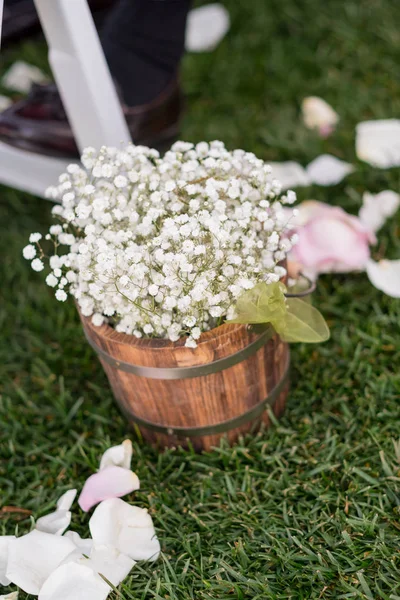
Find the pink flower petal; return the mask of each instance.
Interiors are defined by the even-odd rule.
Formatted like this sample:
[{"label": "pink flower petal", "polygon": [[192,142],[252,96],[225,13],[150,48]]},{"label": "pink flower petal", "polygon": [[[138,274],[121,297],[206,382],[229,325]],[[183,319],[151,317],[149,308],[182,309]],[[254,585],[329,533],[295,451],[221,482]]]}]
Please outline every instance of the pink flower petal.
[{"label": "pink flower petal", "polygon": [[136,474],[129,470],[118,466],[109,466],[89,477],[85,483],[78,501],[81,508],[86,512],[101,501],[112,498],[119,498],[140,488],[140,483]]},{"label": "pink flower petal", "polygon": [[297,233],[300,239],[293,249],[290,258],[314,273],[341,272],[346,272],[365,269],[366,264],[370,256],[369,245],[376,242],[375,234],[363,224],[358,217],[348,214],[342,209],[319,202],[309,201],[299,206],[299,211]]},{"label": "pink flower petal", "polygon": [[322,137],[326,137],[332,133],[339,120],[339,116],[333,108],[322,98],[314,96],[311,96],[303,99],[302,106],[303,119],[306,126],[311,129],[318,129],[319,133]]}]

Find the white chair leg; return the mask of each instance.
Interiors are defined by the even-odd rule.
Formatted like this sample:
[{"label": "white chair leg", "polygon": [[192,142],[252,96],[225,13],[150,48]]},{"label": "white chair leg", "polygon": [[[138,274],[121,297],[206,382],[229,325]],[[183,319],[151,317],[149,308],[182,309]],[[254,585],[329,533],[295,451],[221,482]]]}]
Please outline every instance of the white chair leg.
[{"label": "white chair leg", "polygon": [[3,14],[3,10],[4,0],[0,0],[0,48],[1,46],[1,42],[2,30]]},{"label": "white chair leg", "polygon": [[97,32],[86,0],[34,0],[49,47],[49,60],[79,148],[90,146],[97,148],[106,145],[118,147],[130,141],[130,136],[115,88],[102,50]]}]

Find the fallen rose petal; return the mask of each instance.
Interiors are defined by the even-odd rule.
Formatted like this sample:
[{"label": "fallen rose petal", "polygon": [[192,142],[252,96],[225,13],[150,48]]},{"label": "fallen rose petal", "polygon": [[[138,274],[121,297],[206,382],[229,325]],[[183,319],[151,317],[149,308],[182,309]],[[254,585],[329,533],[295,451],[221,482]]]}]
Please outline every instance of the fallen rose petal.
[{"label": "fallen rose petal", "polygon": [[400,260],[382,260],[378,262],[369,259],[366,266],[366,271],[371,283],[378,289],[390,296],[396,298],[400,298]]},{"label": "fallen rose petal", "polygon": [[339,272],[346,272],[365,269],[366,264],[370,256],[369,245],[377,242],[373,232],[366,228],[357,217],[348,214],[341,208],[314,201],[307,201],[298,206],[299,213],[296,221],[300,224],[297,229],[298,241],[290,253],[290,260],[299,263],[302,271],[313,279],[318,273]]},{"label": "fallen rose petal", "polygon": [[319,97],[313,96],[303,99],[302,108],[303,119],[306,126],[311,129],[318,129],[319,133],[322,137],[327,137],[332,133],[339,120],[339,116],[334,110],[326,101]]},{"label": "fallen rose petal", "polygon": [[385,120],[372,120],[359,123],[356,127],[356,153],[358,158],[376,167],[383,168],[388,168],[400,166],[400,119],[387,119]]},{"label": "fallen rose petal", "polygon": [[4,75],[2,79],[2,84],[5,88],[17,91],[23,93],[28,93],[33,83],[37,83],[39,84],[46,83],[48,80],[44,73],[37,67],[26,63],[22,61],[16,61]]},{"label": "fallen rose petal", "polygon": [[140,488],[140,483],[137,475],[130,470],[115,466],[109,466],[89,477],[85,483],[78,501],[80,507],[86,512],[101,501],[111,498],[119,498]]},{"label": "fallen rose petal", "polygon": [[19,593],[17,592],[12,592],[6,595],[2,595],[0,596],[0,600],[18,600]]},{"label": "fallen rose petal", "polygon": [[93,544],[93,540],[90,538],[83,539],[77,532],[71,531],[67,531],[64,536],[72,541],[75,545],[78,550],[83,554],[89,556],[92,550]]},{"label": "fallen rose petal", "polygon": [[102,545],[94,547],[89,558],[81,558],[78,563],[90,568],[95,572],[103,575],[116,588],[128,575],[136,563],[133,559],[117,550],[116,548]]},{"label": "fallen rose petal", "polygon": [[335,185],[341,181],[345,176],[354,171],[354,167],[348,163],[340,160],[333,156],[328,154],[325,154],[318,157],[307,166],[306,171],[312,183],[325,186]]},{"label": "fallen rose petal", "polygon": [[71,562],[60,566],[52,572],[48,578],[44,583],[39,593],[39,600],[105,600],[111,591],[110,586],[96,573],[89,567],[75,562]]},{"label": "fallen rose petal", "polygon": [[302,186],[302,187],[312,185],[305,169],[300,164],[293,161],[287,161],[285,162],[273,162],[269,163],[273,171],[273,176],[281,182],[283,191],[292,188]]},{"label": "fallen rose petal", "polygon": [[122,467],[126,469],[130,469],[131,465],[132,451],[132,444],[131,440],[127,439],[119,445],[112,447],[105,451],[101,459],[100,466],[100,470],[113,465]]},{"label": "fallen rose petal", "polygon": [[9,552],[9,545],[11,541],[15,539],[15,536],[0,536],[0,585],[6,586],[10,584],[10,580],[6,576],[7,565]]},{"label": "fallen rose petal", "polygon": [[230,24],[230,19],[229,14],[225,7],[218,3],[210,4],[193,9],[189,12],[187,21],[185,47],[188,52],[202,52],[214,50],[229,30]]},{"label": "fallen rose petal", "polygon": [[36,529],[43,532],[56,535],[62,535],[69,526],[71,521],[72,516],[70,511],[62,510],[58,510],[53,513],[51,513],[40,518],[36,522]]},{"label": "fallen rose petal", "polygon": [[103,501],[95,510],[89,522],[89,526],[93,540],[96,545],[103,545],[114,546],[121,552],[134,560],[155,560],[159,557],[160,546],[151,517],[145,509],[130,505],[117,498]]},{"label": "fallen rose petal", "polygon": [[66,492],[61,496],[57,502],[57,508],[61,510],[70,510],[71,507],[75,499],[77,493],[77,489],[71,489]]},{"label": "fallen rose petal", "polygon": [[57,503],[57,510],[36,520],[36,529],[48,533],[61,536],[71,523],[71,514],[70,509],[75,498],[77,492],[76,488],[68,491],[63,495],[60,498]]},{"label": "fallen rose petal", "polygon": [[9,547],[9,553],[6,576],[10,581],[19,587],[28,594],[37,595],[44,582],[49,576],[68,555],[75,550],[75,546],[72,541],[62,536],[53,535],[39,531],[35,529],[27,535],[11,540]]},{"label": "fallen rose petal", "polygon": [[376,233],[384,224],[387,218],[393,216],[400,206],[400,195],[390,190],[386,190],[375,195],[368,192],[363,193],[363,204],[359,212],[359,218],[364,225]]},{"label": "fallen rose petal", "polygon": [[1,112],[7,109],[12,104],[12,100],[8,97],[6,96],[0,95],[0,112]]}]

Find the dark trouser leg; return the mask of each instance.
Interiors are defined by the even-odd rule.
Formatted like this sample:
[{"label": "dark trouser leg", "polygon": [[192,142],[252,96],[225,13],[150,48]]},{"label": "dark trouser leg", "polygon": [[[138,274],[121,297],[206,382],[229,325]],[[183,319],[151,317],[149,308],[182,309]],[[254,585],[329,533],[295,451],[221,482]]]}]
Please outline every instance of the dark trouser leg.
[{"label": "dark trouser leg", "polygon": [[102,36],[102,43],[111,72],[118,84],[125,102],[129,107],[147,103],[157,97],[172,79],[178,70],[180,61],[184,52],[185,31],[187,15],[190,7],[190,0],[121,0],[108,18]]}]

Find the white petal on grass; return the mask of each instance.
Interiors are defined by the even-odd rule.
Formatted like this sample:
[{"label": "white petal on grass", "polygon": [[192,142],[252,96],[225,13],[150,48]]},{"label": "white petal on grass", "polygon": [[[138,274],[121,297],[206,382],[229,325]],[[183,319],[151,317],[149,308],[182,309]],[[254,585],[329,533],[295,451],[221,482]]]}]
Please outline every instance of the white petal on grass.
[{"label": "white petal on grass", "polygon": [[375,287],[391,297],[400,298],[400,260],[382,260],[378,262],[371,260],[369,260],[366,266],[366,272],[371,282]]},{"label": "white petal on grass", "polygon": [[324,154],[316,158],[307,166],[306,171],[312,183],[325,186],[335,185],[341,181],[345,176],[354,171],[354,166],[328,154]]},{"label": "white petal on grass", "polygon": [[7,109],[12,104],[12,100],[8,97],[3,95],[0,95],[0,112],[1,112]]},{"label": "white petal on grass", "polygon": [[225,7],[218,3],[214,3],[196,8],[190,11],[188,17],[186,31],[186,39],[185,43],[186,49],[191,52],[204,52],[214,50],[227,33],[230,27],[230,19],[229,14]]},{"label": "white petal on grass", "polygon": [[0,585],[5,586],[10,585],[10,580],[6,577],[7,563],[8,563],[9,547],[10,542],[15,539],[15,536],[0,536]]},{"label": "white petal on grass", "polygon": [[374,195],[366,191],[363,195],[363,204],[359,212],[359,217],[362,223],[368,228],[375,232],[379,230],[384,224],[387,219],[395,214],[400,205],[400,195],[394,191],[386,190]]},{"label": "white petal on grass", "polygon": [[61,496],[57,502],[57,508],[61,510],[70,510],[75,499],[77,493],[77,489],[71,489],[66,492]]},{"label": "white petal on grass", "polygon": [[89,558],[81,558],[78,563],[90,568],[95,572],[104,576],[116,588],[128,575],[136,563],[136,561],[118,551],[116,548],[102,545],[94,547]]},{"label": "white petal on grass", "polygon": [[282,189],[285,190],[297,187],[302,187],[312,185],[306,170],[298,163],[293,161],[287,161],[285,162],[275,162],[269,163],[273,171],[272,175],[282,183]]},{"label": "white petal on grass", "polygon": [[314,96],[303,98],[302,107],[303,120],[306,126],[311,129],[318,129],[319,133],[322,137],[326,137],[330,135],[339,121],[339,116],[333,108],[322,98]]},{"label": "white petal on grass", "polygon": [[77,532],[71,531],[67,531],[64,536],[72,541],[75,545],[78,550],[83,554],[89,556],[92,550],[93,544],[93,540],[90,538],[83,539]]},{"label": "white petal on grass", "polygon": [[48,80],[45,74],[37,67],[26,63],[22,61],[16,61],[9,69],[2,78],[2,84],[5,88],[23,93],[28,93],[33,83],[46,83]]},{"label": "white petal on grass", "polygon": [[86,512],[101,501],[111,498],[119,498],[140,488],[140,482],[136,474],[129,470],[116,466],[109,466],[94,474],[87,479],[78,500],[79,506]]},{"label": "white petal on grass", "polygon": [[356,127],[356,153],[358,158],[378,168],[388,168],[400,166],[400,119],[386,119],[361,122]]},{"label": "white petal on grass", "polygon": [[0,596],[0,600],[18,600],[19,593],[17,592],[12,592],[6,595],[2,595]]},{"label": "white petal on grass", "polygon": [[96,573],[90,567],[74,562],[62,565],[52,572],[41,588],[39,595],[39,600],[106,600],[111,590],[110,586]]},{"label": "white petal on grass", "polygon": [[56,535],[62,535],[69,526],[71,521],[71,514],[70,509],[75,498],[77,492],[76,488],[68,491],[62,496],[60,498],[57,503],[57,510],[38,519],[36,523],[36,529],[48,533]]},{"label": "white petal on grass", "polygon": [[58,510],[54,512],[44,516],[38,519],[36,523],[36,529],[43,532],[50,534],[61,536],[64,532],[69,526],[71,521],[72,516],[70,511],[62,510]]},{"label": "white petal on grass", "polygon": [[132,443],[130,439],[126,439],[120,445],[114,446],[105,451],[101,459],[100,466],[100,470],[112,465],[122,467],[126,469],[130,469],[131,464],[132,452]]},{"label": "white petal on grass", "polygon": [[9,545],[9,553],[6,576],[10,581],[29,594],[37,595],[43,584],[48,577],[69,554],[75,550],[75,546],[72,541],[61,536],[56,536],[36,530],[34,530],[28,534],[12,540]]},{"label": "white petal on grass", "polygon": [[116,547],[119,551],[135,560],[155,560],[159,557],[160,547],[151,517],[145,509],[130,505],[117,498],[103,501],[95,510],[89,522],[89,526],[95,545],[107,545]]}]

